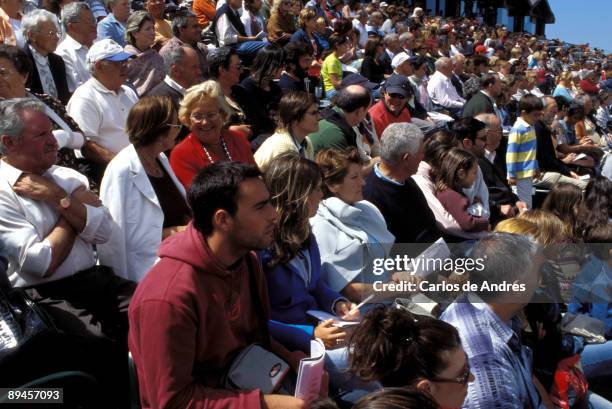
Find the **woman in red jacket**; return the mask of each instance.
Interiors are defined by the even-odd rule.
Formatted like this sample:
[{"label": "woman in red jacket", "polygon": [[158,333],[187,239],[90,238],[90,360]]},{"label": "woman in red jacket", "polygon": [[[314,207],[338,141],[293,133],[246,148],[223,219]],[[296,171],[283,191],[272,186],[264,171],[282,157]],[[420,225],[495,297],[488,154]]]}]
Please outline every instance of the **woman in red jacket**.
[{"label": "woman in red jacket", "polygon": [[256,164],[248,141],[242,133],[231,131],[223,127],[224,122],[227,118],[228,112],[225,100],[221,95],[220,86],[216,81],[207,81],[189,88],[180,105],[179,114],[180,121],[191,130],[190,134],[173,149],[170,158],[171,167],[182,184],[188,190],[192,180],[199,170],[216,162],[229,161]]}]

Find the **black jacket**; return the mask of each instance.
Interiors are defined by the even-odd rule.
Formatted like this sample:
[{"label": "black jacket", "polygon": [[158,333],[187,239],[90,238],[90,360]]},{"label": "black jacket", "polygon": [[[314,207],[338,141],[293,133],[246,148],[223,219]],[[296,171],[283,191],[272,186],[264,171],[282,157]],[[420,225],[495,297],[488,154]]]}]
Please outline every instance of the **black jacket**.
[{"label": "black jacket", "polygon": [[[48,56],[49,66],[58,94],[58,99],[65,105],[67,104],[71,96],[68,88],[65,64],[62,58],[54,53],[50,53]],[[41,81],[38,72],[35,61],[29,46],[26,45],[23,50],[29,58],[32,65],[32,69],[28,78],[26,86],[32,93],[39,94],[44,94]]]},{"label": "black jacket", "polygon": [[481,92],[477,92],[471,99],[467,101],[463,109],[462,117],[473,117],[479,114],[484,113],[494,113],[494,105],[492,100],[486,95]]},{"label": "black jacket", "polygon": [[395,243],[432,243],[442,236],[439,230],[434,216],[423,193],[411,177],[402,186],[383,180],[376,175],[373,169],[367,177],[363,192],[364,198],[374,204],[381,211],[389,230],[395,237]]},{"label": "black jacket", "polygon": [[552,142],[552,135],[550,130],[542,121],[538,121],[534,125],[537,141],[536,157],[540,171],[545,172],[557,172],[567,176],[570,176],[570,170],[562,161],[557,158],[554,146]]},{"label": "black jacket", "polygon": [[491,224],[493,225],[503,218],[500,211],[501,205],[514,205],[519,199],[512,191],[506,180],[499,171],[495,165],[485,158],[478,158],[478,163],[483,175],[484,180],[489,192],[489,204],[491,212]]}]

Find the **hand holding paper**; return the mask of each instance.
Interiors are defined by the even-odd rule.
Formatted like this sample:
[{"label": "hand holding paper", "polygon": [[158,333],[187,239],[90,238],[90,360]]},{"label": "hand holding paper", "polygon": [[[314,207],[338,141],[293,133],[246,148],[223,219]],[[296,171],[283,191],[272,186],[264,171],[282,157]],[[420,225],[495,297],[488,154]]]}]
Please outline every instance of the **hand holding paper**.
[{"label": "hand holding paper", "polygon": [[321,388],[321,382],[323,378],[324,370],[325,352],[325,348],[321,340],[311,340],[311,353],[309,358],[305,358],[301,360],[297,379],[295,397],[307,401],[312,401],[316,399],[320,396]]}]

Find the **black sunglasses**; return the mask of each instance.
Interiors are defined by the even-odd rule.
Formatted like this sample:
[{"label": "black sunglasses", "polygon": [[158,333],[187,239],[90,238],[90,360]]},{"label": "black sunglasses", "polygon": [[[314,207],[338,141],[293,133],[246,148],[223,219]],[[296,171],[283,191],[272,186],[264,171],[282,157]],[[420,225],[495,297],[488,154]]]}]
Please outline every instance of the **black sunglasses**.
[{"label": "black sunglasses", "polygon": [[466,360],[466,366],[464,371],[461,376],[460,376],[456,378],[451,378],[437,377],[430,380],[434,382],[447,383],[453,383],[460,384],[464,385],[468,383],[469,378],[471,374],[471,369],[469,363],[470,362]]}]

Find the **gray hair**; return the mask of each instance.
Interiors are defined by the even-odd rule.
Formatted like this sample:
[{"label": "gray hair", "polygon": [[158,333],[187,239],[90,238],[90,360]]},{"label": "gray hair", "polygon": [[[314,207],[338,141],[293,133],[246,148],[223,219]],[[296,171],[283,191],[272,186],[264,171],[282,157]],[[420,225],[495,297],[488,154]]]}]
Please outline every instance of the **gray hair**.
[{"label": "gray hair", "polygon": [[447,57],[441,57],[435,61],[435,68],[438,72],[439,70],[439,69],[452,63],[451,59]]},{"label": "gray hair", "polygon": [[[0,101],[0,136],[9,136],[13,141],[18,142],[21,138],[21,134],[25,125],[20,115],[21,111],[28,109],[40,112],[45,112],[45,105],[39,100],[32,98],[16,98],[14,99]],[[0,154],[6,154],[6,150],[3,142],[0,139]]]},{"label": "gray hair", "polygon": [[130,15],[126,23],[125,36],[126,43],[135,46],[135,40],[131,33],[138,32],[142,27],[145,21],[151,21],[154,25],[156,20],[147,12],[142,10],[141,11],[137,11]]},{"label": "gray hair", "polygon": [[183,59],[185,55],[184,46],[177,47],[172,47],[168,52],[164,53],[162,57],[164,62],[164,66],[168,74],[170,73],[172,66],[178,63]]},{"label": "gray hair", "polygon": [[194,18],[198,18],[193,12],[189,11],[182,11],[176,14],[173,19],[171,27],[174,36],[178,37],[179,31],[180,29],[184,29],[188,25],[189,19]]},{"label": "gray hair", "polygon": [[[470,258],[482,264],[482,269],[475,269],[470,272],[470,279],[479,286],[486,281],[490,284],[500,284],[504,282],[511,283],[524,280],[532,271],[534,266],[534,257],[540,248],[535,240],[530,237],[508,233],[492,233],[476,243],[471,251]],[[491,290],[479,293],[483,301],[487,302],[504,293]]]},{"label": "gray hair", "polygon": [[61,22],[63,29],[67,32],[68,28],[68,24],[75,23],[80,21],[80,15],[82,10],[91,10],[90,6],[84,2],[74,2],[66,5],[62,8],[61,15]]},{"label": "gray hair", "polygon": [[399,40],[402,44],[406,41],[414,38],[414,34],[410,32],[405,32],[399,35]]},{"label": "gray hair", "polygon": [[58,32],[60,32],[60,27],[56,16],[52,13],[46,10],[42,9],[36,9],[27,14],[22,18],[21,27],[25,38],[29,40],[31,34],[37,31],[39,24],[45,22],[52,22],[55,26]]},{"label": "gray hair", "polygon": [[399,39],[399,35],[394,33],[389,33],[384,36],[384,39],[383,39],[386,46],[390,45],[392,42],[400,40]]},{"label": "gray hair", "polygon": [[388,126],[382,133],[380,144],[380,156],[382,161],[389,166],[395,166],[400,163],[402,157],[405,153],[416,154],[423,140],[424,136],[421,130],[413,123],[395,123]]},{"label": "gray hair", "polygon": [[466,58],[463,54],[459,53],[451,57],[451,60],[453,63],[454,64],[460,61],[463,62],[467,59]]}]

